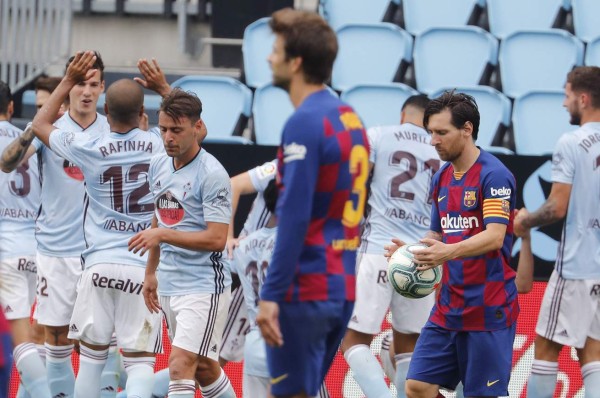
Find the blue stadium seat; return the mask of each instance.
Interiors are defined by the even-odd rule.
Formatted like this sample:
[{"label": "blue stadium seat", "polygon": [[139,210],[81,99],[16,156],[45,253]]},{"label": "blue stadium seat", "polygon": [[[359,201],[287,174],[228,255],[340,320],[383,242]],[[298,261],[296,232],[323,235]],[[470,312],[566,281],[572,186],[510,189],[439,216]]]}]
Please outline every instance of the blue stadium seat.
[{"label": "blue stadium seat", "polygon": [[36,95],[35,90],[27,90],[23,92],[21,103],[22,104],[21,113],[21,117],[26,118],[33,119],[37,111],[36,102]]},{"label": "blue stadium seat", "polygon": [[254,94],[253,106],[252,107],[254,132],[257,144],[262,145],[280,145],[283,128],[287,120],[294,110],[293,106],[287,94],[283,89],[276,87],[271,84],[257,88]]},{"label": "blue stadium seat", "polygon": [[569,124],[570,116],[563,106],[564,96],[564,91],[536,91],[527,93],[515,100],[512,118],[516,153],[520,155],[546,155],[552,153],[559,137],[566,132],[573,131],[576,127]]},{"label": "blue stadium seat", "polygon": [[384,16],[390,4],[390,0],[320,0],[320,10],[322,15],[328,22],[331,27],[335,30],[346,24],[367,23],[375,23],[383,21]]},{"label": "blue stadium seat", "polygon": [[179,79],[173,83],[172,87],[195,93],[200,99],[203,105],[202,118],[208,129],[207,143],[214,139],[235,143],[252,143],[248,139],[238,136],[233,136],[234,133],[240,133],[251,114],[252,94],[250,89],[238,81],[230,77],[216,76],[196,76],[190,75]]},{"label": "blue stadium seat", "polygon": [[400,117],[401,109],[406,99],[413,95],[419,94],[418,92],[405,84],[397,83],[390,83],[386,84],[357,85],[349,88],[341,93],[341,99],[345,102],[352,106],[363,122],[366,128],[382,125],[398,125],[400,121]]},{"label": "blue stadium seat", "polygon": [[418,35],[428,29],[435,27],[461,27],[467,25],[469,19],[478,0],[402,0],[403,13],[405,24],[405,29],[413,35]]},{"label": "blue stadium seat", "polygon": [[600,1],[596,0],[572,0],[573,23],[576,36],[585,42],[589,42],[600,35],[600,24],[598,19],[600,15]]},{"label": "blue stadium seat", "polygon": [[461,28],[433,28],[424,32],[416,38],[414,56],[415,74],[418,91],[429,94],[443,87],[462,86],[474,86],[480,84],[488,84],[489,76],[497,63],[498,51],[498,43],[494,37],[480,28],[473,26],[466,26]]},{"label": "blue stadium seat", "polygon": [[503,91],[507,96],[515,98],[529,91],[538,90],[560,90],[564,85],[567,73],[574,67],[581,65],[583,61],[584,46],[580,40],[566,31],[558,29],[550,29],[542,31],[527,31],[517,32],[504,39],[500,46],[499,60]]},{"label": "blue stadium seat", "polygon": [[[472,87],[461,87],[455,88],[457,92],[464,93],[473,96],[478,106],[480,114],[480,123],[478,135],[476,143],[484,149],[492,152],[499,153],[512,154],[513,152],[507,148],[492,145],[497,134],[503,134],[510,125],[511,121],[511,102],[507,97],[498,91],[490,87],[484,86],[474,86]],[[446,90],[442,89],[430,95],[430,98],[436,98]],[[452,87],[447,89],[454,89]]]},{"label": "blue stadium seat", "polygon": [[489,21],[490,32],[500,39],[503,39],[512,33],[522,30],[527,30],[548,29],[552,28],[560,9],[565,7],[566,0],[487,0],[487,9]]},{"label": "blue stadium seat", "polygon": [[585,65],[590,66],[600,66],[600,36],[588,42],[586,48],[585,61]]},{"label": "blue stadium seat", "polygon": [[262,18],[247,26],[244,32],[242,45],[243,63],[245,81],[247,86],[254,88],[270,83],[272,79],[271,74],[271,70],[267,58],[271,52],[275,37],[268,25],[270,18]]},{"label": "blue stadium seat", "polygon": [[377,24],[365,24],[345,25],[337,31],[339,50],[333,69],[332,78],[332,85],[334,89],[342,91],[353,85],[359,84],[388,83],[394,81],[399,69],[406,68],[412,60],[412,37],[405,31],[390,23],[381,23]]}]

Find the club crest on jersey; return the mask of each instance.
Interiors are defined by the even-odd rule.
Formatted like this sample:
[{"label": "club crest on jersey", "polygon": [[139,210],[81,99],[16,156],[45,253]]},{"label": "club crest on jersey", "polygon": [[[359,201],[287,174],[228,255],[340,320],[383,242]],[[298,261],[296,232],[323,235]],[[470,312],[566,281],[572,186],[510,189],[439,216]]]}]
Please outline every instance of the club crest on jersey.
[{"label": "club crest on jersey", "polygon": [[183,218],[185,213],[183,208],[180,202],[173,195],[170,191],[167,191],[156,200],[156,206],[157,212],[161,222],[168,226],[172,226],[178,224]]},{"label": "club crest on jersey", "polygon": [[78,181],[83,181],[84,177],[82,172],[80,168],[69,161],[68,160],[64,160],[63,165],[63,169],[64,171],[69,177]]},{"label": "club crest on jersey", "polygon": [[466,190],[465,189],[463,202],[465,207],[472,207],[476,205],[477,203],[477,191],[475,190]]}]

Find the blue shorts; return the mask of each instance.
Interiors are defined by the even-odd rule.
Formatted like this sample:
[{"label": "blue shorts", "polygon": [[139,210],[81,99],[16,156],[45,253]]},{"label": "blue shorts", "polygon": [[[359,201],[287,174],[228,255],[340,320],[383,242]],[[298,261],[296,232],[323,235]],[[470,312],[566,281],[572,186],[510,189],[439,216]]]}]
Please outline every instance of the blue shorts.
[{"label": "blue shorts", "polygon": [[464,391],[464,396],[508,396],[508,386],[510,378],[512,365],[513,344],[516,331],[516,323],[509,328],[491,331],[455,331],[442,328],[428,321],[422,330],[417,342],[409,367],[407,378],[441,386],[453,390],[459,382],[463,381]]},{"label": "blue shorts", "polygon": [[267,346],[267,359],[269,371],[271,378],[271,393],[275,396],[285,396],[298,394],[304,392],[310,396],[316,396],[328,370],[336,354],[344,334],[355,303],[346,301],[311,301],[309,302],[279,303],[279,321],[284,343],[282,347],[276,348]]}]

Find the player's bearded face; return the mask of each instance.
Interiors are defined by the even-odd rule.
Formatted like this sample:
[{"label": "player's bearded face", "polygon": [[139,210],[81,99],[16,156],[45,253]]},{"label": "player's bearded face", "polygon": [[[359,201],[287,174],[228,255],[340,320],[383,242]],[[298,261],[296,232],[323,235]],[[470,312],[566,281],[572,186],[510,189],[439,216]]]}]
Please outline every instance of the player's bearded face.
[{"label": "player's bearded face", "polygon": [[570,82],[565,85],[565,99],[563,105],[569,113],[570,117],[570,124],[579,126],[581,123],[581,111],[579,107],[579,103],[580,95],[572,90]]},{"label": "player's bearded face", "polygon": [[285,43],[283,37],[279,35],[277,35],[272,51],[268,58],[269,63],[272,71],[272,75],[273,85],[281,88],[289,92],[290,83],[291,79],[289,69],[289,60],[286,60],[285,49]]},{"label": "player's bearded face", "polygon": [[197,149],[194,144],[197,142],[200,135],[200,130],[201,122],[194,123],[189,119],[184,117],[178,120],[174,120],[163,112],[159,112],[159,126],[165,149],[168,156],[176,158],[185,155],[191,150]]},{"label": "player's bearded face", "polygon": [[450,111],[446,110],[439,113],[431,115],[427,127],[431,134],[431,143],[435,148],[441,160],[451,162],[459,157],[463,150],[464,144],[463,130],[455,127],[451,122],[452,117]]}]

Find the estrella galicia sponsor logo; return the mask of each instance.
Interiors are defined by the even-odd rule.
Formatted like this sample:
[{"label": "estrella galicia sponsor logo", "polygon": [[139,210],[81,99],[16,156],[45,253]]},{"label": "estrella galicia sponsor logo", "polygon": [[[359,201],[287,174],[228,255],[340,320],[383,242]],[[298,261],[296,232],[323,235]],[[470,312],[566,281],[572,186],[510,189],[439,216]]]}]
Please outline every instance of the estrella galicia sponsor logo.
[{"label": "estrella galicia sponsor logo", "polygon": [[292,161],[299,160],[303,160],[306,156],[307,150],[306,146],[296,143],[292,143],[284,146],[284,163],[288,163]]},{"label": "estrella galicia sponsor logo", "polygon": [[226,188],[221,188],[217,193],[216,197],[211,201],[212,205],[220,207],[225,207],[229,208],[230,206],[230,202],[228,198],[229,192],[230,191]]},{"label": "estrella galicia sponsor logo", "polygon": [[474,216],[466,217],[460,215],[458,216],[451,216],[447,213],[441,220],[441,225],[445,233],[463,232],[462,231],[476,228],[480,227],[478,218]]},{"label": "estrella galicia sponsor logo", "polygon": [[156,200],[156,207],[159,219],[162,223],[168,226],[172,226],[177,224],[183,219],[184,215],[184,210],[181,204],[173,194],[169,191],[167,191]]},{"label": "estrella galicia sponsor logo", "polygon": [[499,188],[492,188],[490,189],[490,193],[492,197],[499,197],[503,199],[509,199],[512,192],[513,191],[509,188],[503,187]]},{"label": "estrella galicia sponsor logo", "polygon": [[101,276],[97,273],[92,273],[92,283],[95,287],[120,290],[124,292],[138,295],[140,294],[144,283],[137,283],[130,280],[132,279],[123,280],[121,279],[109,278],[105,276]]},{"label": "estrella galicia sponsor logo", "polygon": [[69,161],[68,160],[64,160],[63,165],[63,169],[67,176],[78,181],[83,181],[84,177],[82,172],[80,168]]}]

